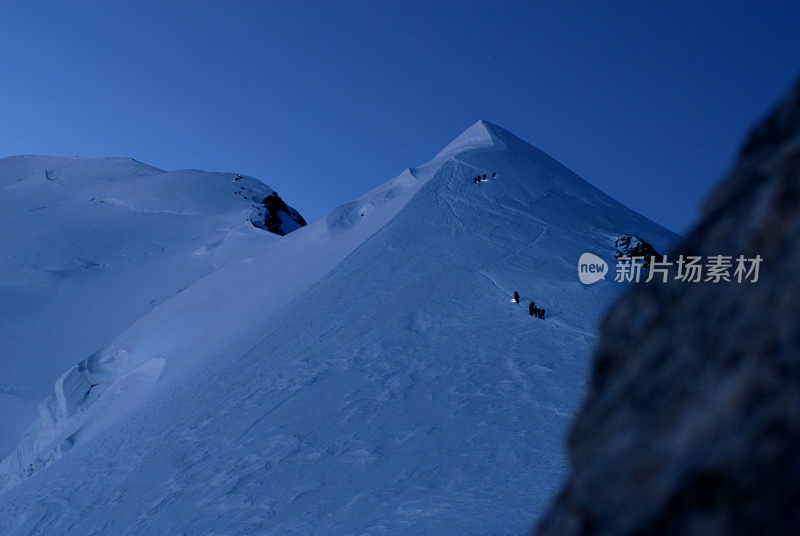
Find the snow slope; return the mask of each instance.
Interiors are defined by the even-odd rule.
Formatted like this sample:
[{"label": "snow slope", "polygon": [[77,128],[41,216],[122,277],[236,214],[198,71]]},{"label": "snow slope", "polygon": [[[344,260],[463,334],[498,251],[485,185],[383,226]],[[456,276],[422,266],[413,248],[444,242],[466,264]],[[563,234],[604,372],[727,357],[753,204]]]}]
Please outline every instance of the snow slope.
[{"label": "snow slope", "polygon": [[[542,509],[564,473],[563,432],[582,392],[587,358],[601,311],[620,290],[613,283],[582,287],[576,276],[576,260],[584,250],[613,255],[615,239],[625,233],[640,235],[664,252],[675,236],[593,188],[550,157],[497,126],[478,121],[428,163],[406,171],[357,200],[282,238],[256,244],[247,240],[229,244],[228,261],[132,322],[97,354],[80,356],[49,379],[60,377],[48,398],[53,411],[31,424],[15,452],[2,463],[6,489],[0,497],[0,532],[11,534],[522,534]],[[532,299],[549,311],[545,321],[528,316],[525,304]],[[472,176],[494,171],[499,178],[475,185]],[[514,289],[522,295],[522,305],[510,302]]]},{"label": "snow slope", "polygon": [[247,223],[256,202],[273,191],[252,177],[232,182],[233,174],[190,171],[165,172],[127,158],[76,158],[24,156],[0,159],[0,367],[0,458],[10,453],[26,426],[34,419],[38,403],[50,393],[56,380],[68,367],[110,343],[114,336],[147,312],[228,261],[221,251],[227,242],[247,237],[255,248],[276,238],[271,234],[255,229]]}]

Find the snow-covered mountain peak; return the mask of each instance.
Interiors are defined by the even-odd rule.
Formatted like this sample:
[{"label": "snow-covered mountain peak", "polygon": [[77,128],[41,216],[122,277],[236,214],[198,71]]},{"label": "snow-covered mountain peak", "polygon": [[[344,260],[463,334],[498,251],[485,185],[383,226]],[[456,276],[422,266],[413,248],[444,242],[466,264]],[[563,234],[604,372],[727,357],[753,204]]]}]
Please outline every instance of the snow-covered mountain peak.
[{"label": "snow-covered mountain peak", "polygon": [[[0,224],[8,223],[23,239],[0,244],[15,264],[0,271],[0,341],[7,343],[2,358],[0,434],[8,453],[0,469],[0,533],[86,534],[100,526],[103,533],[357,534],[521,534],[556,489],[565,464],[561,446],[567,420],[578,403],[599,314],[620,289],[609,282],[586,288],[576,277],[575,262],[585,250],[613,258],[616,237],[626,234],[644,237],[661,251],[675,236],[608,197],[549,156],[500,127],[479,120],[429,162],[409,169],[314,223],[280,238],[243,223],[242,211],[253,198],[270,216],[284,208],[276,195],[254,192],[247,177],[188,171],[156,174],[120,184],[91,183],[71,204],[53,200],[60,188],[52,182],[32,184],[0,197]],[[540,319],[528,313],[533,301],[548,312]]]},{"label": "snow-covered mountain peak", "polygon": [[434,160],[451,157],[459,153],[471,150],[491,147],[494,143],[494,138],[492,131],[495,126],[483,120],[479,120],[460,134],[442,150],[436,156]]}]

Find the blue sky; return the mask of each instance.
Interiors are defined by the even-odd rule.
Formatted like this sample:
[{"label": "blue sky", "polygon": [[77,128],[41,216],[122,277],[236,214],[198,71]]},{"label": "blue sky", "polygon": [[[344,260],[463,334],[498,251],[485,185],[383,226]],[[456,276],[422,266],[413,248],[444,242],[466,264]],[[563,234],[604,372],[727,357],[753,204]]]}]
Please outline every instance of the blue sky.
[{"label": "blue sky", "polygon": [[728,167],[747,129],[767,110],[797,76],[800,65],[800,3],[594,2],[277,2],[45,2],[0,1],[0,155],[37,154],[129,156],[164,169],[194,168],[245,173],[263,179],[312,221],[407,168],[424,162],[478,118],[497,123],[555,157],[588,181],[634,209],[679,233],[695,220],[702,200]]}]

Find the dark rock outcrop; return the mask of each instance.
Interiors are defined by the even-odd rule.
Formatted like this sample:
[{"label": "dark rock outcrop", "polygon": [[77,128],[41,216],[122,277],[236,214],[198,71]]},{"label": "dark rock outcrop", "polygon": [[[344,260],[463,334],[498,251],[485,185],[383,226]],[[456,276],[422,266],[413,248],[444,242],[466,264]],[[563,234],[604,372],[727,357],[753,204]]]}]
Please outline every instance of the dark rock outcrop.
[{"label": "dark rock outcrop", "polygon": [[662,285],[637,285],[611,310],[604,323],[595,358],[590,392],[572,430],[569,444],[572,472],[563,490],[538,527],[539,536],[614,535],[645,535],[800,534],[800,86],[796,86],[768,119],[751,133],[731,174],[708,200],[699,225],[670,255],[760,255],[763,259],[757,283],[682,283],[674,280]]},{"label": "dark rock outcrop", "polygon": [[660,261],[662,257],[655,249],[653,245],[648,242],[644,239],[636,235],[624,234],[615,241],[615,246],[616,250],[615,255],[617,259],[624,257],[630,258],[639,257],[643,257],[643,265],[649,269],[650,261],[653,256],[656,260]]},{"label": "dark rock outcrop", "polygon": [[293,208],[288,206],[278,194],[274,191],[263,199],[259,208],[257,215],[252,218],[251,222],[257,227],[263,228],[273,233],[280,235],[285,235],[294,230],[307,225],[303,217]]}]

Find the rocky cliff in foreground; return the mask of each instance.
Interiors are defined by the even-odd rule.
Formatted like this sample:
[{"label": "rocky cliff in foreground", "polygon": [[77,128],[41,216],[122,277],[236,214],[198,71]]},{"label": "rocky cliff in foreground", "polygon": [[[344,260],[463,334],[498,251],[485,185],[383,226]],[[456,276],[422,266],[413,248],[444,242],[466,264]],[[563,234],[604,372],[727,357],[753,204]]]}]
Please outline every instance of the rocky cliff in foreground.
[{"label": "rocky cliff in foreground", "polygon": [[758,283],[726,284],[669,282],[663,285],[638,285],[606,316],[595,358],[590,391],[570,437],[571,477],[538,529],[539,536],[703,534],[800,534],[800,252],[800,86],[796,86],[771,115],[751,133],[732,172],[707,202],[700,224],[670,255],[760,255],[763,259]]}]

